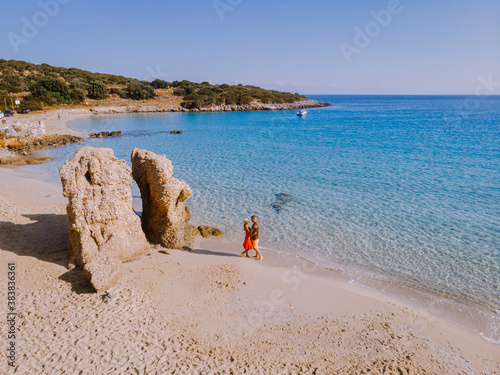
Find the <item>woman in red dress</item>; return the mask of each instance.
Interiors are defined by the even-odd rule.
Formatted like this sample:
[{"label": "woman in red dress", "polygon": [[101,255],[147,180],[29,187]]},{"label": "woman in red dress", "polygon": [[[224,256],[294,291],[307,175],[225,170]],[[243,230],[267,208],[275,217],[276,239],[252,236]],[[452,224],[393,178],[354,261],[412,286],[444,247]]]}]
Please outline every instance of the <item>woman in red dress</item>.
[{"label": "woman in red dress", "polygon": [[244,228],[246,235],[245,234],[245,239],[243,245],[244,249],[245,249],[242,253],[242,257],[247,256],[245,257],[249,257],[248,252],[250,250],[254,247],[253,246],[251,238],[251,230],[249,226],[249,220],[246,218],[244,221]]}]

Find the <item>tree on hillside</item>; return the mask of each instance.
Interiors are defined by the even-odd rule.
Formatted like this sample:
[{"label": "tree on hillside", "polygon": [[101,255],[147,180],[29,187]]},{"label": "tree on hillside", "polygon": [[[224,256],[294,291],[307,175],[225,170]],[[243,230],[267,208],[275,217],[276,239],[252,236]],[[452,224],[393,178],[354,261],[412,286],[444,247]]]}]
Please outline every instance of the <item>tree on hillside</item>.
[{"label": "tree on hillside", "polygon": [[151,82],[151,86],[155,89],[167,89],[170,87],[170,83],[158,78]]},{"label": "tree on hillside", "polygon": [[107,97],[108,95],[108,90],[105,84],[101,81],[97,79],[91,79],[89,83],[87,91],[90,98],[97,99],[103,99]]},{"label": "tree on hillside", "polygon": [[71,96],[73,102],[81,102],[85,101],[86,95],[85,96],[85,91],[88,85],[84,82],[80,81],[80,79],[78,78],[73,78],[70,84]]},{"label": "tree on hillside", "polygon": [[71,98],[73,102],[81,102],[85,101],[86,96],[84,90],[79,88],[74,88],[76,89],[72,89],[70,95],[71,93]]},{"label": "tree on hillside", "polygon": [[149,99],[155,96],[154,89],[148,84],[144,82],[141,82],[137,80],[134,80],[128,83],[127,88],[128,95],[131,99],[140,100]]},{"label": "tree on hillside", "polygon": [[237,102],[238,105],[244,105],[248,104],[252,102],[252,98],[248,95],[242,95],[238,97]]},{"label": "tree on hillside", "polygon": [[37,79],[29,84],[29,87],[32,97],[36,98],[39,97],[51,97],[55,99],[59,103],[66,104],[71,102],[71,91],[67,85],[62,81],[54,77],[45,76]]},{"label": "tree on hillside", "polygon": [[70,83],[70,85],[69,85],[71,89],[81,89],[85,91],[86,90],[88,85],[87,84],[86,82],[81,80],[78,78],[73,78]]}]

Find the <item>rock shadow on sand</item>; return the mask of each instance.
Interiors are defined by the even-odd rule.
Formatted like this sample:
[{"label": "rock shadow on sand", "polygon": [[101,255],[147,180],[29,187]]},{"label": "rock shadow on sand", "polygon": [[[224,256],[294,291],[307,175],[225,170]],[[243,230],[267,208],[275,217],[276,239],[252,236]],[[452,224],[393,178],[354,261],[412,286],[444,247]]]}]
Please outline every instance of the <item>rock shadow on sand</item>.
[{"label": "rock shadow on sand", "polygon": [[190,253],[205,255],[220,256],[229,257],[241,257],[241,255],[232,253],[222,252],[208,250],[202,249],[192,249],[194,250],[189,250],[189,254]]},{"label": "rock shadow on sand", "polygon": [[58,277],[58,279],[66,282],[71,285],[72,291],[78,294],[95,294],[95,289],[88,280],[84,278],[83,274],[82,269],[76,268],[66,272]]},{"label": "rock shadow on sand", "polygon": [[[32,221],[24,224],[4,221],[0,221],[0,248],[5,251],[8,251],[20,256],[31,256],[43,261],[50,262],[62,266],[66,268],[68,264],[68,244],[69,244],[67,215],[63,214],[59,215],[55,214],[26,214],[22,216]],[[81,269],[74,269],[74,270],[66,272],[59,277],[60,280],[67,282],[71,285],[73,291],[79,294],[86,293],[94,293],[91,284],[83,278]]]},{"label": "rock shadow on sand", "polygon": [[22,216],[32,221],[25,224],[4,221],[0,221],[0,247],[2,250],[9,251],[21,256],[32,256],[44,261],[50,262],[67,267],[68,255],[68,226],[67,215],[63,214],[59,215],[55,214],[26,214]]}]

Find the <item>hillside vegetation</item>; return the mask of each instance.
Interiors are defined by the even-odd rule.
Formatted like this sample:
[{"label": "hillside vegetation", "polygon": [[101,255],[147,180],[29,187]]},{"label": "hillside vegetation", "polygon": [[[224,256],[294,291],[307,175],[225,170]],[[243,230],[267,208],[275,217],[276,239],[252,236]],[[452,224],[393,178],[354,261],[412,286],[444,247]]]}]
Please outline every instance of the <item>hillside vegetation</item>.
[{"label": "hillside vegetation", "polygon": [[[197,83],[185,80],[169,82],[157,79],[151,82],[109,74],[95,73],[75,68],[54,67],[47,64],[34,64],[22,61],[0,59],[0,110],[27,108],[34,110],[39,110],[60,105],[83,104],[89,100],[101,100],[113,97],[134,100],[147,100],[155,98],[158,92],[169,92],[173,96],[179,97],[181,106],[188,109],[234,104],[241,105],[255,102],[267,104],[272,103],[293,103],[307,98],[298,94],[263,89],[259,87],[247,85],[213,85],[207,82]],[[21,105],[15,106],[15,99],[21,100]]]}]

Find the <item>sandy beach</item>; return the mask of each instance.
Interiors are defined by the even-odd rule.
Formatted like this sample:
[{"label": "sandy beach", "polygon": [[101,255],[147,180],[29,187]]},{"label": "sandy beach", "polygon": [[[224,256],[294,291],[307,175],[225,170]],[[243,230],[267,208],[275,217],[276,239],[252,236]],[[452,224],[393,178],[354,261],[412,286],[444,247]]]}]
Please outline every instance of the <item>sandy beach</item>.
[{"label": "sandy beach", "polygon": [[45,111],[35,111],[28,114],[22,114],[18,113],[12,117],[3,118],[7,125],[16,122],[24,122],[28,121],[34,123],[40,121],[44,121],[46,128],[46,134],[63,134],[70,135],[83,136],[86,134],[69,126],[69,123],[78,119],[87,118],[95,114],[91,113],[88,109],[78,108],[74,109],[61,109]]},{"label": "sandy beach", "polygon": [[[4,319],[2,325],[3,358],[0,372],[20,374],[388,374],[500,374],[500,346],[488,343],[479,336],[429,312],[408,305],[386,294],[337,280],[307,261],[283,254],[264,253],[263,262],[240,258],[240,248],[212,240],[198,239],[193,251],[172,250],[153,245],[143,258],[124,264],[125,277],[113,291],[117,296],[106,304],[83,277],[81,269],[67,270],[68,243],[66,205],[60,186],[23,177],[17,172],[23,167],[0,167],[0,205],[1,299],[7,302],[7,269],[9,263],[15,263],[17,295],[16,360],[15,367],[7,366],[8,322]],[[67,122],[85,114],[64,115],[60,121],[55,114],[46,119],[47,133],[82,134],[68,126]],[[4,312],[8,303],[2,302]]]}]

